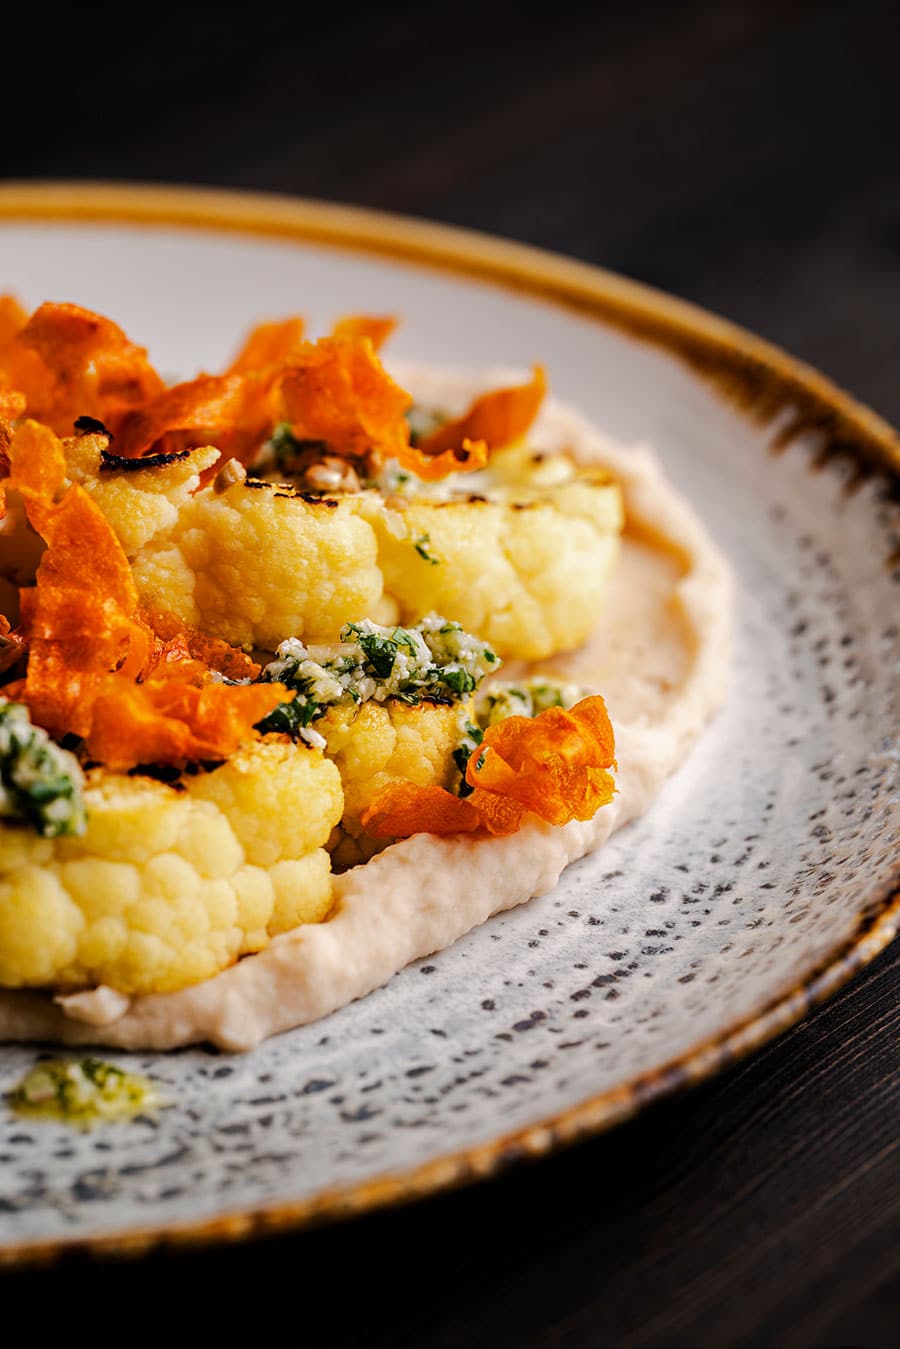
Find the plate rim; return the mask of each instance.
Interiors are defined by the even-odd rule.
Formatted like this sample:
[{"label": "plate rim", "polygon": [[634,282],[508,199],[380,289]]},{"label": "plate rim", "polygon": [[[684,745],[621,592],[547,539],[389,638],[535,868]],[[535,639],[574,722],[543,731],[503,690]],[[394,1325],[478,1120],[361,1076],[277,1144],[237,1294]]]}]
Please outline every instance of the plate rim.
[{"label": "plate rim", "polygon": [[[484,233],[392,213],[293,196],[205,187],[69,180],[0,183],[0,222],[158,226],[282,238],[375,255],[470,277],[537,296],[660,347],[687,364],[752,421],[768,421],[789,406],[792,412],[772,442],[780,450],[799,434],[814,430],[821,441],[820,459],[837,456],[850,461],[849,487],[875,472],[900,482],[900,436],[885,420],[812,367],[752,333],[693,304],[588,263]],[[299,1199],[243,1207],[201,1219],[164,1222],[71,1237],[30,1239],[0,1245],[0,1267],[50,1262],[74,1250],[92,1255],[137,1256],[156,1248],[233,1242],[360,1214],[489,1177],[517,1160],[537,1157],[607,1129],[661,1097],[712,1076],[790,1028],[871,962],[900,932],[900,864],[871,917],[861,920],[854,935],[823,958],[794,986],[774,998],[759,1011],[660,1066],[529,1126],[410,1167]]]}]

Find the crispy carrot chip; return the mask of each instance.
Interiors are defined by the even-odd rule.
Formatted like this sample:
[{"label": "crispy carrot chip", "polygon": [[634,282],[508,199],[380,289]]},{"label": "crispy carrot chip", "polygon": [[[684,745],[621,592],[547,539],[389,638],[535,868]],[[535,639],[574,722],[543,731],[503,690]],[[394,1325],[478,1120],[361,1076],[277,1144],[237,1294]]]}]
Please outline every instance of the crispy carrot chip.
[{"label": "crispy carrot chip", "polygon": [[57,738],[69,733],[84,734],[90,724],[93,697],[106,674],[120,668],[134,679],[147,659],[151,644],[147,629],[135,619],[137,593],[128,561],[107,519],[80,485],[70,486],[57,505],[54,500],[65,480],[66,466],[61,443],[48,427],[26,420],[16,428],[9,449],[11,473],[8,485],[21,493],[30,522],[47,544],[38,566],[35,586],[20,590],[22,632],[30,650],[24,693],[35,720]]},{"label": "crispy carrot chip", "polygon": [[489,450],[505,446],[524,434],[534,421],[546,391],[546,378],[542,366],[535,366],[532,380],[525,384],[492,391],[476,399],[462,417],[445,423],[419,442],[418,449],[426,455],[438,455],[445,451],[461,449],[467,439],[472,442],[484,441]]},{"label": "crispy carrot chip", "polygon": [[463,800],[436,786],[419,786],[407,781],[390,782],[377,793],[361,817],[364,829],[375,838],[402,838],[421,832],[445,835],[482,829],[498,837],[518,831],[530,812],[557,826],[574,819],[586,820],[611,800],[616,787],[607,769],[614,766],[614,737],[602,697],[585,698],[569,711],[557,708],[549,709],[532,718],[513,716],[485,730],[480,753],[469,758],[467,781],[474,791]]},{"label": "crispy carrot chip", "polygon": [[187,662],[194,662],[200,666],[205,674],[213,670],[234,681],[254,679],[261,668],[249,655],[220,639],[210,637],[184,624],[174,615],[157,610],[149,611],[142,607],[138,612],[139,619],[145,623],[154,636],[154,646],[146,673],[159,678],[174,667],[180,672]]},{"label": "crispy carrot chip", "polygon": [[171,387],[125,421],[117,445],[117,453],[128,458],[140,457],[152,450],[165,453],[211,444],[221,450],[223,459],[235,458],[248,463],[273,426],[275,410],[273,403],[274,373],[257,375],[200,375],[196,379]]},{"label": "crispy carrot chip", "polygon": [[505,836],[516,832],[523,824],[528,814],[527,808],[520,803],[502,795],[477,789],[468,799],[478,814],[483,828],[492,835]]},{"label": "crispy carrot chip", "polygon": [[22,488],[30,518],[49,545],[39,564],[35,587],[21,590],[22,628],[30,648],[25,695],[35,720],[57,738],[70,733],[85,735],[91,725],[93,700],[108,673],[119,670],[123,678],[135,679],[148,658],[151,643],[147,629],[134,618],[138,598],[127,559],[102,512],[79,485],[70,486],[57,507],[35,506],[30,489]]},{"label": "crispy carrot chip", "polygon": [[[10,387],[4,387],[0,383],[0,420],[6,423],[10,423],[23,416],[26,408],[26,399],[24,393],[17,389]],[[0,380],[2,380],[2,374],[0,374]]]},{"label": "crispy carrot chip", "polygon": [[4,294],[0,299],[0,386],[7,392],[17,391],[26,404],[14,416],[21,416],[29,402],[29,396],[40,398],[49,383],[50,375],[37,353],[26,348],[18,339],[27,322],[29,316],[15,298]]},{"label": "crispy carrot chip", "polygon": [[350,457],[361,456],[374,448],[387,456],[398,456],[408,444],[408,430],[404,415],[411,402],[410,398],[388,375],[379,361],[370,340],[365,337],[328,337],[305,345],[301,358],[293,363],[284,376],[282,386],[284,416],[297,440],[324,441],[332,453]]},{"label": "crispy carrot chip", "polygon": [[337,338],[360,338],[367,337],[371,342],[374,349],[378,351],[397,326],[397,321],[394,317],[357,315],[343,318],[335,324],[331,336]]},{"label": "crispy carrot chip", "polygon": [[377,792],[362,815],[362,824],[367,833],[376,838],[404,838],[416,833],[424,832],[443,835],[475,831],[483,826],[480,814],[470,803],[435,785],[420,785],[404,780],[397,780],[387,784]]},{"label": "crispy carrot chip", "polygon": [[[34,588],[22,592],[23,627],[29,643],[29,663],[22,693],[36,721],[58,738],[72,732],[85,738],[88,753],[113,768],[123,769],[150,762],[182,766],[192,760],[228,757],[266,714],[290,695],[279,685],[228,685],[209,681],[210,667],[231,671],[232,677],[246,677],[257,668],[241,653],[191,630],[178,632],[171,620],[162,638],[137,610],[137,597],[128,564],[104,517],[80,487],[72,486],[42,524],[48,544]],[[147,683],[136,682],[150,673]]]},{"label": "crispy carrot chip", "polygon": [[249,333],[238,355],[227,369],[226,374],[245,374],[257,372],[272,366],[284,366],[300,354],[303,345],[304,321],[297,316],[283,320],[265,322],[258,325]]},{"label": "crispy carrot chip", "polygon": [[93,723],[86,740],[88,755],[121,772],[141,764],[165,764],[182,768],[190,762],[225,759],[234,753],[241,742],[252,735],[254,724],[291,696],[283,686],[276,684],[234,686],[211,682],[201,687],[175,680],[155,680],[140,684],[109,678],[93,705]]},{"label": "crispy carrot chip", "polygon": [[0,295],[0,359],[5,360],[14,340],[24,327],[28,319],[28,313],[15,298],[9,294]]},{"label": "crispy carrot chip", "polygon": [[[25,653],[27,648],[24,640],[20,632],[12,630],[9,620],[4,615],[0,614],[0,674],[4,674],[15,666]],[[4,696],[9,696],[8,691],[4,689]]]},{"label": "crispy carrot chip", "polygon": [[[7,452],[12,481],[7,486],[20,488],[26,500],[30,514],[38,513],[51,505],[66,479],[67,467],[62,444],[50,428],[35,421],[25,420],[13,430]],[[41,527],[33,519],[36,529]]]},{"label": "crispy carrot chip", "polygon": [[483,805],[483,792],[501,796],[526,808],[550,823],[560,825],[572,819],[589,820],[599,807],[611,801],[615,784],[607,770],[614,765],[614,736],[602,698],[595,696],[584,699],[569,710],[551,707],[534,718],[512,716],[485,730],[480,754],[470,757],[466,781],[476,790],[470,799],[477,809]]},{"label": "crispy carrot chip", "polygon": [[22,386],[28,401],[28,411],[62,435],[69,432],[75,419],[84,415],[100,420],[115,434],[127,413],[161,391],[164,384],[148,361],[146,350],[131,342],[120,328],[109,319],[75,305],[46,303],[40,306],[14,338],[15,345],[28,356],[37,356],[44,371],[39,378],[32,367]]},{"label": "crispy carrot chip", "polygon": [[421,478],[430,481],[438,480],[452,473],[475,470],[485,466],[489,457],[489,449],[485,440],[474,441],[464,438],[460,446],[432,454],[408,444],[399,448],[395,454],[399,463]]},{"label": "crispy carrot chip", "polygon": [[[81,485],[71,485],[57,504],[54,499],[66,477],[61,444],[50,429],[28,420],[17,427],[10,446],[11,486],[21,492],[29,518],[48,544],[37,570],[36,585],[21,591],[22,635],[28,646],[28,664],[20,695],[28,703],[34,720],[58,739],[70,733],[84,737],[88,753],[117,770],[151,762],[182,766],[192,760],[228,757],[264,716],[289,695],[280,685],[229,685],[210,681],[211,668],[231,678],[250,678],[259,670],[249,657],[223,643],[181,626],[170,616],[141,613],[130,565],[108,521]],[[0,635],[0,662],[5,657],[11,637],[8,623]]]}]

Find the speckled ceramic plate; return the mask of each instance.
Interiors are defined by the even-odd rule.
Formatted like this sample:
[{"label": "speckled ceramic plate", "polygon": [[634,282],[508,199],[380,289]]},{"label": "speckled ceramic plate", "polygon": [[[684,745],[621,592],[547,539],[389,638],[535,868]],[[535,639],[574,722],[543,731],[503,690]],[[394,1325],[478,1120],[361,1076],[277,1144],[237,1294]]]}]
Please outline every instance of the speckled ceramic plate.
[{"label": "speckled ceramic plate", "polygon": [[[198,1051],[111,1057],[154,1076],[173,1105],[155,1117],[82,1135],[51,1124],[25,1125],[0,1106],[0,1260],[43,1256],[69,1245],[136,1250],[160,1240],[230,1237],[369,1207],[491,1172],[504,1162],[616,1122],[658,1094],[709,1074],[792,1023],[886,944],[896,932],[898,657],[898,439],[877,417],[777,350],[691,307],[573,262],[458,231],[309,203],[211,193],[62,185],[0,189],[0,283],[31,305],[45,298],[72,299],[113,315],[173,374],[220,365],[242,329],[261,316],[302,310],[319,329],[348,310],[402,313],[396,355],[466,367],[546,361],[554,390],[619,439],[652,441],[672,481],[691,499],[732,562],[738,581],[738,635],[729,703],[647,816],[567,872],[556,891],[489,922],[440,954],[406,969],[384,988],[322,1022],[273,1039],[245,1058]],[[0,1048],[0,1092],[35,1060],[32,1048]]]}]

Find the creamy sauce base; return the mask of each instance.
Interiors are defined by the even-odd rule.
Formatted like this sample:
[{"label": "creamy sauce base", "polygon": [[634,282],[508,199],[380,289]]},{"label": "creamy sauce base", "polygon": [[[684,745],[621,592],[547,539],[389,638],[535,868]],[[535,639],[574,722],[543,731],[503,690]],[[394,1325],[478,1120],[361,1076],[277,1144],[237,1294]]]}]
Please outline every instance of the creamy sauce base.
[{"label": "creamy sauce base", "polygon": [[[494,914],[552,889],[568,864],[601,846],[612,832],[645,810],[666,779],[676,770],[724,697],[730,652],[731,577],[725,562],[691,508],[666,481],[653,454],[643,447],[623,448],[605,439],[573,411],[550,399],[534,429],[533,442],[548,450],[569,449],[583,462],[607,465],[621,484],[626,506],[626,534],[604,613],[592,639],[579,651],[528,667],[565,675],[604,694],[616,733],[617,795],[589,821],[554,827],[536,820],[507,838],[440,838],[421,834],[391,846],[372,860],[335,878],[333,917],[274,938],[269,947],[201,984],[175,993],[129,998],[107,988],[60,998],[34,992],[0,991],[0,1039],[161,1049],[206,1042],[228,1051],[248,1051],[270,1035],[316,1020],[381,986],[406,964],[444,948]],[[395,373],[421,402],[454,410],[486,381],[408,369]],[[527,668],[511,661],[503,675],[514,678]]]}]

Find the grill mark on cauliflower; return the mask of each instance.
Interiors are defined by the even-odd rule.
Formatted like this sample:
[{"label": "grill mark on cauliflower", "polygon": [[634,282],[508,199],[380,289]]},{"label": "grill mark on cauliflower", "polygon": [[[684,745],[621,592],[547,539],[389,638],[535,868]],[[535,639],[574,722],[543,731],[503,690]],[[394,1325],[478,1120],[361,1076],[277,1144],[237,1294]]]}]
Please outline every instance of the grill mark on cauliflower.
[{"label": "grill mark on cauliflower", "polygon": [[191,451],[187,449],[173,452],[147,455],[137,459],[117,455],[104,448],[100,452],[99,473],[127,472],[136,472],[168,466],[174,463],[181,462],[189,458]]},{"label": "grill mark on cauliflower", "polygon": [[91,771],[87,784],[88,829],[82,838],[42,839],[19,825],[0,829],[0,986],[73,990],[103,983],[126,994],[173,991],[213,976],[245,954],[263,949],[276,933],[326,918],[331,905],[330,861],[323,847],[341,814],[343,798],[337,767],[319,754],[275,737],[246,745],[216,770],[182,779],[180,792],[154,779]]}]

